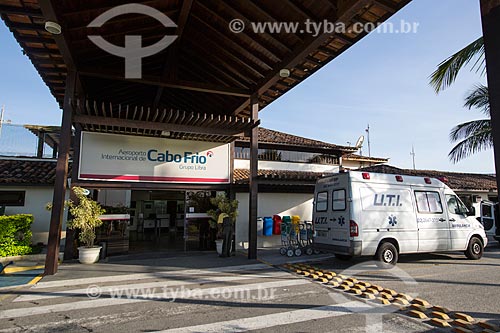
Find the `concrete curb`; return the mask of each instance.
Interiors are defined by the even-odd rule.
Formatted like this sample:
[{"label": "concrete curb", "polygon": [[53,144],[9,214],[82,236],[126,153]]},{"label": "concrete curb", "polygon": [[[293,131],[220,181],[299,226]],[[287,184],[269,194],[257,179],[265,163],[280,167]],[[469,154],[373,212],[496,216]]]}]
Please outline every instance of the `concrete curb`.
[{"label": "concrete curb", "polygon": [[[25,255],[17,256],[1,257],[0,259],[0,263],[4,264],[9,262],[12,261],[16,262],[17,261],[21,261],[40,262],[44,262],[46,258],[46,254],[35,254],[31,255]],[[62,261],[64,257],[64,252],[60,252],[59,255],[59,259],[62,263]]]}]

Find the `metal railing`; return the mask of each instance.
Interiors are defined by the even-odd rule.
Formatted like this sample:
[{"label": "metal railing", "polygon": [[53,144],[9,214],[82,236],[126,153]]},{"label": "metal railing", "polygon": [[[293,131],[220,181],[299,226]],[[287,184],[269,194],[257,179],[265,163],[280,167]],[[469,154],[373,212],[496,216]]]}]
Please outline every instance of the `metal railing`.
[{"label": "metal railing", "polygon": [[46,144],[43,144],[43,150],[41,156],[38,153],[38,146],[39,138],[33,133],[22,125],[19,124],[1,123],[0,142],[0,156],[9,157],[30,157],[53,158],[53,153],[52,148]]}]

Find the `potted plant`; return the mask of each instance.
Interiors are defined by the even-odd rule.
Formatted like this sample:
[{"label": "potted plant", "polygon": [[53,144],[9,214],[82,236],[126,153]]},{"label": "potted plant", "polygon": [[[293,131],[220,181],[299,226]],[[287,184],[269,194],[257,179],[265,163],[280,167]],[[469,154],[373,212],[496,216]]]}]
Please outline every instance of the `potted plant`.
[{"label": "potted plant", "polygon": [[[98,261],[101,248],[100,246],[94,246],[94,242],[96,237],[95,230],[98,227],[103,223],[99,216],[105,213],[105,210],[101,207],[99,203],[87,197],[88,190],[78,187],[72,187],[73,192],[79,201],[76,203],[70,200],[66,201],[65,204],[69,209],[72,218],[66,222],[69,229],[79,229],[79,236],[78,238],[82,245],[83,246],[78,247],[80,264],[92,264]],[[47,204],[47,209],[52,209],[51,204]]]},{"label": "potted plant", "polygon": [[216,228],[218,232],[217,233],[216,245],[218,254],[222,256],[228,256],[231,249],[231,244],[234,231],[234,226],[238,212],[238,206],[239,202],[236,200],[230,200],[224,192],[210,199],[211,204],[218,208],[207,211],[207,213],[211,218],[210,224],[212,228]]}]

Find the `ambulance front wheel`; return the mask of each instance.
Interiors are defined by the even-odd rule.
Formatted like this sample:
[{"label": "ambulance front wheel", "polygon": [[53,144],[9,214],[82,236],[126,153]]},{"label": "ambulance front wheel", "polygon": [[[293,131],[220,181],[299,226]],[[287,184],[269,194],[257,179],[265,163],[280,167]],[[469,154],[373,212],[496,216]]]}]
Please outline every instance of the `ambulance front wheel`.
[{"label": "ambulance front wheel", "polygon": [[375,256],[375,258],[380,264],[379,266],[382,268],[390,268],[396,264],[398,260],[398,253],[397,249],[393,244],[389,242],[385,242],[380,245]]},{"label": "ambulance front wheel", "polygon": [[477,260],[481,258],[482,257],[484,248],[482,243],[480,239],[476,237],[472,237],[470,241],[467,249],[465,252],[466,257],[469,259],[473,260]]}]

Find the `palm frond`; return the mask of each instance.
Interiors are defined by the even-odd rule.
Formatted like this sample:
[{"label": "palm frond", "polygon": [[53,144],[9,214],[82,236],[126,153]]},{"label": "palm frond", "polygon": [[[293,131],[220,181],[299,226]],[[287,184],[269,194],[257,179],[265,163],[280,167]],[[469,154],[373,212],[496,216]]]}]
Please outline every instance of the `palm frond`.
[{"label": "palm frond", "polygon": [[488,87],[483,85],[479,84],[472,90],[469,93],[466,97],[464,106],[470,109],[475,108],[479,109],[482,112],[488,116],[490,116],[490,111],[489,94]]},{"label": "palm frond", "polygon": [[480,151],[489,149],[493,147],[493,139],[491,129],[484,128],[483,130],[473,133],[473,135],[466,137],[455,146],[452,149],[448,155],[449,159],[454,163],[456,163]]},{"label": "palm frond", "polygon": [[487,131],[491,132],[491,121],[488,119],[483,119],[479,120],[475,120],[463,123],[456,126],[451,130],[449,137],[451,142],[456,142],[467,138],[473,136],[478,133],[488,132]]},{"label": "palm frond", "polygon": [[430,84],[435,90],[438,93],[451,85],[456,79],[461,69],[465,66],[469,64],[471,60],[477,57],[477,59],[472,67],[473,70],[484,72],[484,46],[483,37],[479,38],[438,65],[438,68],[430,75]]}]

